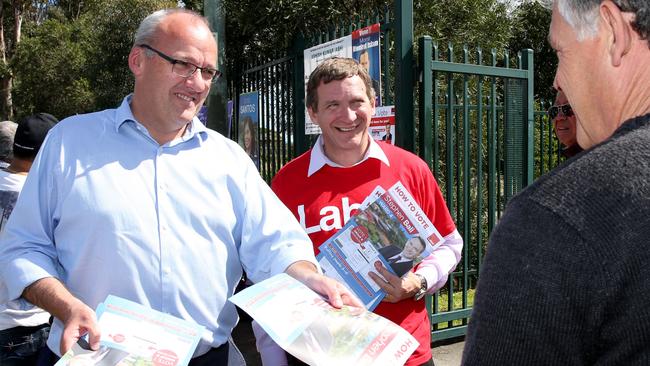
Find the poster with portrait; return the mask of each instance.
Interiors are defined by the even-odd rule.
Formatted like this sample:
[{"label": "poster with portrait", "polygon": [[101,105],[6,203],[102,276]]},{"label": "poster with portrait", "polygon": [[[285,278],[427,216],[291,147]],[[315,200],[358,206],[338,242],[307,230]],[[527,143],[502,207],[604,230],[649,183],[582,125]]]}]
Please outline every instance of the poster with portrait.
[{"label": "poster with portrait", "polygon": [[375,114],[372,116],[369,128],[369,133],[373,139],[395,145],[395,106],[384,106],[375,108]]},{"label": "poster with portrait", "polygon": [[375,106],[382,106],[381,97],[381,76],[380,37],[380,24],[376,23],[367,27],[356,30],[352,32],[352,57],[360,63],[364,67],[371,77],[373,89],[375,90]]},{"label": "poster with portrait", "polygon": [[257,91],[241,94],[239,95],[239,103],[238,118],[239,122],[238,131],[239,132],[238,141],[239,145],[243,148],[253,161],[258,169],[260,165],[259,152],[259,141],[258,137],[259,119],[259,96]]},{"label": "poster with portrait", "polygon": [[[307,83],[312,72],[320,63],[327,59],[334,57],[352,57],[352,40],[350,35],[349,35],[304,50],[304,72],[305,94],[307,90]],[[312,122],[309,116],[306,103],[305,104],[305,134],[310,135],[320,134],[321,130],[317,125]]]}]

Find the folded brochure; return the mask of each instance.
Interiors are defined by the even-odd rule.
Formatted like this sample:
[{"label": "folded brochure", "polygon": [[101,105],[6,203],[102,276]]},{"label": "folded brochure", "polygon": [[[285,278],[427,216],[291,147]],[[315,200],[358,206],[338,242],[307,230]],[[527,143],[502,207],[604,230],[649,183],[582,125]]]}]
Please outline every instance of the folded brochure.
[{"label": "folded brochure", "polygon": [[203,326],[152,309],[142,305],[110,294],[106,300],[97,307],[96,312],[101,333],[100,349],[96,351],[90,350],[87,343],[83,338],[76,344],[57,362],[55,366],[99,365],[104,366],[183,366],[189,363],[204,330]]},{"label": "folded brochure", "polygon": [[444,239],[402,183],[398,182],[385,191],[378,186],[342,228],[319,247],[320,252],[317,259],[325,275],[345,284],[350,290],[354,292],[369,310],[373,310],[386,295],[370,276],[369,272],[376,272],[374,265],[378,260],[391,272],[400,277],[404,275],[420,261],[432,253],[434,249],[443,243]]},{"label": "folded brochure", "polygon": [[345,306],[340,309],[335,309],[319,295],[297,280],[283,273],[249,287],[232,296],[230,300],[254,318],[279,346],[302,361],[312,366],[331,365],[336,364],[362,366],[369,365],[385,366],[403,365],[419,344],[415,338],[405,330],[387,319],[361,308]]}]

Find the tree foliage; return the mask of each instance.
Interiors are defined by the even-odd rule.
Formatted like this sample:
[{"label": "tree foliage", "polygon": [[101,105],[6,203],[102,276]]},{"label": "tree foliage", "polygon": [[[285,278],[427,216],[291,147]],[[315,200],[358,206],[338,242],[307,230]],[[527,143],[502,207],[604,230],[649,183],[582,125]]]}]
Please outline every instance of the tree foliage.
[{"label": "tree foliage", "polygon": [[506,9],[506,4],[500,1],[492,0],[420,0],[414,2],[414,18],[416,36],[427,35],[442,46],[450,42],[457,46],[465,44],[472,46],[480,46],[484,48],[502,48],[506,46],[510,35],[510,25]]},{"label": "tree foliage", "polygon": [[60,118],[73,114],[87,111],[94,106],[94,97],[90,87],[90,82],[84,71],[87,58],[81,41],[78,36],[84,33],[72,23],[63,23],[53,20],[49,20],[38,26],[32,25],[20,45],[12,61],[11,66],[16,76],[17,81],[13,91],[15,103],[19,110],[18,117],[36,112],[45,111]]},{"label": "tree foliage", "polygon": [[[179,2],[191,9],[202,11],[204,0],[56,0],[0,0],[5,11],[2,20],[7,51],[7,62],[0,65],[0,76],[13,76],[13,107],[19,116],[38,111],[49,111],[61,118],[71,114],[113,107],[132,89],[132,78],[127,62],[133,33],[142,18],[155,9],[177,6]],[[544,98],[553,97],[547,87],[551,85],[556,60],[545,39],[551,14],[535,2],[523,2],[510,13],[502,0],[414,0],[414,28],[416,36],[429,35],[444,47],[446,43],[480,45],[485,49],[509,47],[514,52],[526,47],[535,49],[536,95]],[[282,54],[290,47],[296,35],[319,32],[341,22],[348,22],[383,13],[392,2],[381,0],[271,0],[262,2],[255,0],[221,0],[222,10],[226,12],[226,57],[231,64],[246,64],[266,57]],[[14,41],[14,14],[12,10],[16,4],[20,5],[25,24],[21,44]]]},{"label": "tree foliage", "polygon": [[371,13],[375,9],[383,9],[386,5],[385,1],[373,0],[366,1],[356,0],[275,0],[269,1],[247,0],[222,0],[222,10],[227,14],[226,23],[226,41],[227,57],[236,63],[245,63],[286,50],[290,47],[295,36],[301,33],[308,34],[318,29],[324,29],[343,19],[350,19]]},{"label": "tree foliage", "polygon": [[527,1],[522,3],[514,10],[512,18],[512,36],[509,42],[512,49],[519,49],[529,48],[534,50],[535,79],[534,92],[536,98],[547,100],[555,98],[555,93],[551,88],[557,66],[557,59],[555,53],[547,41],[547,37],[551,19],[551,11],[543,6],[538,1]]},{"label": "tree foliage", "polygon": [[[133,35],[140,21],[148,14],[157,9],[176,6],[176,0],[87,0],[83,1],[44,1],[41,8],[33,8],[26,26],[26,32],[9,66],[16,78],[16,85],[13,92],[17,117],[40,111],[50,112],[61,119],[72,114],[114,107],[132,90],[133,84],[131,73],[128,68],[127,59],[133,40]],[[35,13],[36,9],[41,13],[46,12],[45,19]]]}]

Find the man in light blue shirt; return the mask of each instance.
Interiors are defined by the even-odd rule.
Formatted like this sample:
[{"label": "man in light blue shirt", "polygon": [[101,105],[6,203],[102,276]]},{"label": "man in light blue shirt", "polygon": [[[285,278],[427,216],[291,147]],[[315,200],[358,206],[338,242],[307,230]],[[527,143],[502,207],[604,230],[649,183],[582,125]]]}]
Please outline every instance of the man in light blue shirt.
[{"label": "man in light blue shirt", "polygon": [[334,306],[359,303],[342,285],[318,273],[311,242],[293,216],[275,196],[259,175],[252,161],[237,144],[204,127],[195,116],[206,98],[211,84],[218,76],[216,43],[204,17],[182,9],[154,12],[141,23],[127,61],[135,79],[135,90],[117,109],[66,118],[50,132],[34,164],[0,243],[0,302],[23,298],[49,311],[55,318],[48,345],[57,354],[65,353],[83,334],[88,334],[91,346],[97,349],[100,335],[93,309],[111,293],[205,326],[208,330],[203,336],[191,365],[220,364],[228,354],[227,341],[237,321],[236,308],[226,300],[233,292],[244,270],[254,282],[284,271],[326,296]]}]

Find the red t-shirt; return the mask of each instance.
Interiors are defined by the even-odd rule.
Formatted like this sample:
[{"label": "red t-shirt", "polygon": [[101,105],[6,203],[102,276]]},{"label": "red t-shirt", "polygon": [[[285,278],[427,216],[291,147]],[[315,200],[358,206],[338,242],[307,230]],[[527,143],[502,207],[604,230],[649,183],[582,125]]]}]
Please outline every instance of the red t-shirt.
[{"label": "red t-shirt", "polygon": [[[309,177],[307,175],[310,159],[311,150],[288,163],[277,173],[272,182],[272,189],[298,219],[309,235],[313,243],[315,253],[318,254],[318,247],[341,228],[354,213],[364,199],[380,184],[386,190],[398,181],[401,181],[424,211],[443,237],[455,231],[455,226],[436,181],[425,162],[415,155],[400,148],[381,142],[377,142],[388,158],[390,166],[375,158],[370,158],[355,166],[346,168],[339,168],[326,165]],[[396,303],[381,302],[374,312],[396,323],[412,334],[421,344],[407,362],[407,366],[422,364],[431,358],[430,345],[430,325],[424,302],[406,299]]]}]

